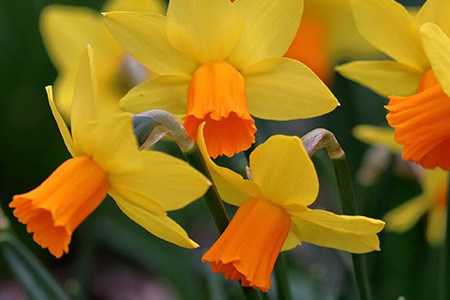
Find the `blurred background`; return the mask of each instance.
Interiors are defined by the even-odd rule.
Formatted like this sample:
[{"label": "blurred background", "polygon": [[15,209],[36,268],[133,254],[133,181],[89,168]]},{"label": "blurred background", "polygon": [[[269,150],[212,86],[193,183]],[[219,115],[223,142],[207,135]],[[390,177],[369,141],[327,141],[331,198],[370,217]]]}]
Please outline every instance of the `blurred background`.
[{"label": "blurred background", "polygon": [[[207,265],[201,263],[201,256],[218,236],[204,201],[196,201],[185,209],[171,214],[202,247],[195,250],[186,250],[157,239],[125,217],[111,199],[107,199],[75,232],[68,254],[57,260],[35,243],[22,225],[13,218],[8,205],[14,195],[26,192],[36,187],[58,166],[69,157],[49,108],[44,87],[54,82],[57,72],[47,54],[39,28],[39,19],[42,9],[51,4],[58,4],[89,7],[100,12],[105,1],[99,0],[60,1],[40,0],[0,0],[0,204],[11,224],[12,231],[43,264],[71,298],[80,299],[239,299],[244,297],[237,283],[223,280],[222,275],[213,274]],[[358,53],[340,46],[330,57],[326,81],[341,103],[336,110],[321,118],[291,122],[273,122],[258,120],[258,143],[263,142],[270,134],[281,133],[300,136],[317,127],[327,128],[334,133],[347,155],[354,180],[360,214],[375,218],[382,218],[384,214],[409,199],[421,193],[421,186],[408,164],[401,164],[396,154],[386,154],[371,163],[378,166],[385,164],[386,168],[373,170],[377,175],[369,184],[360,176],[361,170],[367,167],[367,152],[370,146],[354,139],[351,128],[359,124],[386,125],[384,105],[387,100],[333,72],[331,66],[356,59],[380,57],[379,53],[369,50]],[[397,299],[400,295],[410,299],[435,299],[440,248],[429,246],[425,239],[426,216],[410,230],[401,234],[384,231],[380,234],[382,252],[367,254],[369,271],[373,292],[377,299]],[[350,254],[305,243],[300,247],[282,255],[286,262],[286,271],[290,277],[294,299],[356,299],[358,294],[352,272]],[[332,166],[326,154],[321,151],[313,157],[320,179],[321,190],[315,206],[341,213]],[[25,292],[0,253],[0,299],[27,299]],[[169,142],[162,142],[161,149],[180,156],[177,149]],[[236,169],[243,170],[243,156],[234,160]],[[424,1],[398,1],[411,6],[422,5]],[[268,294],[276,298],[276,283]],[[317,5],[327,5],[327,0],[320,0]],[[314,11],[314,1],[306,4]]]}]

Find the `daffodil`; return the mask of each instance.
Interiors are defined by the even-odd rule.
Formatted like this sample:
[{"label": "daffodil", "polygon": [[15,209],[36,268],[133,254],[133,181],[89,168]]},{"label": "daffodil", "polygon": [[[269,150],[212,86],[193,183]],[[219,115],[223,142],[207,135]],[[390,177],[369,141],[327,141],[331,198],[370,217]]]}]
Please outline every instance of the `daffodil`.
[{"label": "daffodil", "polygon": [[210,262],[212,270],[219,273],[224,273],[226,278],[241,280],[242,286],[252,286],[266,292],[271,286],[270,275],[277,257],[281,250],[289,250],[305,241],[321,246],[339,249],[355,253],[363,253],[380,249],[377,234],[385,226],[382,221],[361,216],[353,216],[337,215],[327,211],[307,208],[316,200],[319,187],[316,171],[300,139],[296,137],[277,135],[271,137],[252,152],[250,156],[250,166],[251,178],[247,180],[238,174],[226,168],[218,166],[209,158],[200,126],[198,143],[219,192],[225,201],[239,207],[227,228],[217,241],[202,258],[203,262]]},{"label": "daffodil", "polygon": [[[445,234],[447,195],[448,172],[442,170],[438,168],[433,170],[421,169],[420,175],[423,192],[421,194],[407,201],[391,211],[384,216],[386,223],[386,230],[398,232],[404,232],[412,228],[423,215],[427,214],[427,221],[426,238],[430,245],[438,245],[443,242]],[[379,145],[395,153],[401,152],[401,147],[394,142],[394,131],[387,128],[366,125],[362,125],[355,128],[354,133],[357,138],[369,144],[375,145]]]},{"label": "daffodil", "polygon": [[23,223],[27,225],[27,231],[33,233],[34,240],[44,248],[48,248],[51,253],[58,258],[69,251],[68,247],[73,233],[79,224],[100,204],[107,194],[111,195],[124,213],[154,235],[180,246],[192,248],[198,246],[177,223],[167,216],[167,211],[181,208],[201,196],[209,186],[208,180],[184,162],[163,153],[151,151],[139,151],[132,127],[131,114],[122,112],[108,101],[98,97],[91,47],[82,56],[74,92],[71,120],[71,134],[53,101],[52,86],[47,87],[49,103],[67,148],[73,157],[62,164],[37,188],[27,193],[15,196],[9,206],[14,208],[14,215]]},{"label": "daffodil", "polygon": [[450,156],[441,154],[450,152],[450,55],[450,19],[448,15],[450,4],[447,0],[429,0],[421,8],[415,16],[410,15],[405,8],[394,0],[370,0],[366,1],[350,0],[356,24],[364,37],[375,46],[393,59],[382,61],[364,61],[350,63],[337,68],[341,74],[364,85],[384,96],[389,96],[390,103],[386,107],[389,111],[387,118],[389,124],[395,128],[395,141],[404,146],[402,155],[404,159],[416,162],[426,168],[440,167],[446,170],[450,170]]},{"label": "daffodil", "polygon": [[348,0],[305,0],[303,14],[300,26],[296,35],[285,56],[303,62],[309,67],[327,84],[331,84],[333,79],[334,67],[337,63],[350,59],[375,58],[380,57],[380,53],[363,38],[356,27]]},{"label": "daffodil", "polygon": [[[69,121],[71,109],[72,98],[80,55],[88,43],[96,50],[96,66],[99,88],[102,98],[118,101],[130,88],[150,76],[149,71],[126,55],[122,48],[105,26],[99,12],[88,8],[57,5],[50,5],[43,10],[40,20],[41,33],[50,58],[57,69],[58,76],[54,85],[56,104],[66,121]],[[107,11],[113,10],[142,11],[161,13],[165,13],[165,6],[162,0],[110,0],[105,5],[103,9]]]},{"label": "daffodil", "polygon": [[283,57],[292,41],[299,26],[303,7],[303,0],[268,0],[254,1],[244,0],[233,2],[226,0],[171,0],[168,7],[167,17],[153,14],[118,12],[105,14],[106,24],[128,53],[159,75],[133,88],[121,101],[122,108],[136,113],[156,108],[163,109],[175,114],[184,115],[184,125],[191,138],[196,139],[199,124],[205,122],[205,139],[209,154],[213,157],[224,154],[230,156],[249,148],[255,140],[254,134],[256,130],[252,116],[272,120],[288,120],[318,116],[333,110],[339,104],[330,91],[310,69],[298,61]]}]

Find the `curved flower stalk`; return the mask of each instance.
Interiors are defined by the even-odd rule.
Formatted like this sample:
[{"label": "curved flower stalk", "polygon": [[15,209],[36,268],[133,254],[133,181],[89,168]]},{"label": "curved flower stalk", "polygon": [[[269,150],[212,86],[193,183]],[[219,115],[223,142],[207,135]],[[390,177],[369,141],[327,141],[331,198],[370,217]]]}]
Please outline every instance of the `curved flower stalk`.
[{"label": "curved flower stalk", "polygon": [[352,14],[350,5],[348,0],[304,0],[304,9],[301,23],[296,35],[285,56],[303,62],[309,67],[328,85],[332,83],[334,72],[334,66],[338,63],[344,60],[355,59],[379,58],[382,54],[366,41],[359,32],[356,27]]},{"label": "curved flower stalk", "polygon": [[[103,23],[101,15],[96,11],[88,8],[57,5],[50,5],[43,10],[40,19],[40,30],[49,56],[58,72],[58,76],[54,85],[54,90],[57,108],[68,123],[70,118],[72,98],[78,66],[80,56],[86,45],[90,44],[96,51],[96,66],[100,97],[116,102],[131,88],[151,75],[147,69],[125,54],[124,50],[109,32]],[[112,10],[143,11],[163,14],[166,8],[163,0],[151,0],[147,1],[137,0],[110,0],[104,5],[104,10],[108,11]]]},{"label": "curved flower stalk", "polygon": [[255,140],[254,134],[256,130],[252,116],[273,120],[288,120],[318,116],[333,110],[339,104],[330,91],[310,69],[298,61],[283,57],[292,41],[299,26],[303,4],[303,0],[266,0],[260,1],[198,0],[188,1],[174,0],[169,3],[167,17],[151,14],[118,12],[105,13],[107,26],[127,51],[145,66],[160,75],[144,82],[133,89],[122,99],[121,106],[125,109],[136,113],[157,108],[184,116],[184,126],[192,139],[196,138],[199,124],[205,122],[205,140],[210,156],[226,155],[231,156],[250,147]]},{"label": "curved flower stalk", "polygon": [[[444,241],[445,233],[447,199],[448,189],[447,185],[448,179],[448,172],[439,169],[429,170],[421,168],[420,178],[423,190],[421,194],[407,201],[385,215],[383,219],[386,221],[386,230],[398,232],[404,232],[412,228],[423,215],[427,214],[427,222],[426,237],[429,244],[435,246],[440,245]],[[401,151],[401,147],[394,142],[394,131],[386,128],[365,125],[357,127],[354,133],[357,138],[366,143],[375,145],[379,145],[395,153]]]},{"label": "curved flower stalk", "polygon": [[376,47],[392,58],[394,61],[363,61],[350,63],[338,67],[338,71],[345,76],[370,88],[383,96],[389,96],[389,103],[386,107],[389,111],[387,118],[389,124],[396,129],[394,139],[403,146],[402,158],[416,162],[426,168],[440,167],[446,170],[450,170],[450,156],[441,154],[450,152],[450,58],[448,54],[450,50],[450,21],[448,14],[450,2],[442,0],[428,0],[415,16],[410,15],[404,7],[392,0],[374,0],[364,1],[350,0],[356,23],[363,36]]},{"label": "curved flower stalk", "polygon": [[339,249],[355,253],[364,253],[380,249],[377,234],[384,228],[384,222],[361,216],[341,216],[326,211],[307,208],[315,201],[319,188],[317,174],[300,138],[277,135],[273,136],[254,150],[250,156],[250,164],[251,180],[244,179],[229,169],[215,165],[208,156],[200,126],[198,143],[220,193],[225,201],[239,207],[230,224],[218,240],[203,257],[201,261],[210,262],[213,272],[224,273],[226,278],[241,280],[242,286],[251,286],[267,292],[271,285],[270,276],[275,261],[281,250],[290,250],[304,241],[321,246]]},{"label": "curved flower stalk", "polygon": [[112,196],[122,211],[137,223],[160,238],[183,247],[193,248],[198,246],[177,223],[168,217],[166,211],[179,209],[203,195],[209,186],[209,181],[197,171],[184,162],[163,153],[151,151],[139,151],[132,127],[131,114],[122,112],[108,101],[98,97],[91,51],[89,46],[82,56],[73,99],[70,133],[55,105],[51,86],[47,87],[49,103],[67,148],[73,157],[62,164],[37,188],[25,194],[15,195],[9,206],[14,208],[14,214],[22,223],[27,224],[27,232],[33,232],[33,239],[44,248],[48,248],[51,253],[58,258],[67,253],[72,234],[77,227],[102,201],[107,193]]}]

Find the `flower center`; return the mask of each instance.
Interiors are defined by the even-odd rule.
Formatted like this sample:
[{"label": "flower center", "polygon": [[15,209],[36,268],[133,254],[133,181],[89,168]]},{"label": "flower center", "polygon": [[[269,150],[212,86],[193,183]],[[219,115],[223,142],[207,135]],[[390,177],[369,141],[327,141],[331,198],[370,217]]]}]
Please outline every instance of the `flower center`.
[{"label": "flower center", "polygon": [[187,98],[187,113],[184,120],[184,126],[187,132],[192,139],[196,139],[198,126],[205,121],[204,134],[205,142],[209,155],[213,157],[224,154],[229,157],[241,151],[248,149],[255,140],[254,133],[257,131],[253,120],[248,111],[246,100],[245,87],[245,82],[243,76],[232,66],[225,62],[221,61],[200,66],[194,73],[189,86]]},{"label": "flower center", "polygon": [[283,208],[263,199],[255,198],[250,198],[241,205],[226,229],[217,241],[202,258],[203,262],[209,261],[213,271],[217,273],[223,273],[227,279],[240,280],[243,286],[250,286],[261,289],[263,292],[267,292],[271,284],[270,277],[273,267],[290,230],[291,224],[290,216]]},{"label": "flower center", "polygon": [[15,208],[14,215],[22,223],[27,224],[27,232],[34,232],[33,239],[44,248],[48,248],[51,253],[58,258],[62,256],[63,252],[68,253],[68,246],[70,242],[72,233],[81,222],[99,205],[106,195],[108,188],[108,181],[105,172],[90,157],[82,156],[69,159],[61,165],[38,187],[27,193],[15,196],[9,206]]},{"label": "flower center", "polygon": [[426,168],[430,168],[440,167],[446,170],[450,170],[450,156],[442,154],[450,152],[450,97],[446,95],[430,68],[422,77],[418,86],[417,93],[408,97],[389,96],[390,103],[385,107],[389,110],[387,117],[389,125],[395,128],[394,139],[400,144],[404,146],[402,154],[403,159],[416,162]]}]

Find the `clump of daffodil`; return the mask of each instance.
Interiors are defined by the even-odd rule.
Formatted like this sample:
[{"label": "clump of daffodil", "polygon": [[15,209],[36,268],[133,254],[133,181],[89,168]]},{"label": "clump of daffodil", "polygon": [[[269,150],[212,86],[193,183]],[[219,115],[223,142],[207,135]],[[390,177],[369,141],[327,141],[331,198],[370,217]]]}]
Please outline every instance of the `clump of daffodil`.
[{"label": "clump of daffodil", "polygon": [[129,53],[144,65],[160,75],[144,82],[133,89],[121,100],[121,107],[135,113],[157,108],[184,116],[184,126],[192,139],[196,138],[199,124],[206,122],[204,135],[208,151],[213,158],[223,154],[230,156],[249,148],[255,139],[256,128],[252,116],[264,119],[279,120],[288,120],[318,116],[333,110],[338,104],[337,100],[317,76],[305,65],[295,60],[283,57],[292,41],[299,27],[303,6],[303,0],[268,0],[254,1],[244,0],[233,2],[229,0],[195,0],[189,1],[171,0],[168,7],[167,17],[153,14],[118,12],[105,14],[106,24],[125,49]]},{"label": "clump of daffodil", "polygon": [[384,222],[361,216],[349,216],[337,215],[330,212],[308,208],[316,199],[319,187],[316,171],[302,143],[300,138],[277,135],[271,137],[263,144],[257,147],[250,155],[250,172],[252,177],[248,180],[226,168],[218,166],[209,158],[202,132],[202,125],[199,129],[198,144],[220,194],[225,201],[239,207],[227,228],[217,241],[202,258],[203,262],[210,262],[212,271],[225,274],[226,279],[240,280],[243,286],[252,286],[266,293],[271,286],[270,275],[280,251],[292,249],[303,242],[308,242],[321,246],[339,249],[355,253],[364,253],[380,249],[377,234],[384,228]]},{"label": "clump of daffodil", "polygon": [[111,195],[123,212],[136,222],[156,236],[180,246],[191,248],[198,246],[175,221],[168,217],[166,211],[181,208],[201,196],[209,186],[208,180],[186,163],[163,153],[151,151],[139,151],[132,127],[131,114],[123,112],[109,102],[98,97],[91,48],[88,48],[82,55],[74,92],[71,119],[71,134],[65,124],[53,101],[52,86],[47,87],[50,106],[68,150],[73,157],[62,164],[37,188],[25,194],[15,195],[9,206],[14,208],[14,215],[23,223],[27,225],[27,231],[33,233],[34,240],[44,248],[48,248],[55,257],[59,257],[68,252],[72,234],[79,224],[100,204],[107,194]]},{"label": "clump of daffodil", "polygon": [[[439,168],[433,170],[429,170],[420,168],[420,179],[422,186],[422,193],[416,197],[407,201],[385,215],[384,218],[386,222],[386,230],[398,232],[404,232],[412,228],[423,215],[427,214],[427,224],[426,237],[429,244],[435,246],[440,244],[444,241],[445,233],[447,196],[448,190],[447,184],[448,180],[448,172],[444,171]],[[360,125],[354,129],[355,136],[362,141],[367,143],[384,147],[390,151],[396,153],[401,152],[401,147],[394,140],[394,132],[388,128],[364,125]]]},{"label": "clump of daffodil", "polygon": [[350,0],[357,27],[365,38],[375,46],[393,59],[393,61],[364,61],[350,63],[337,68],[341,74],[366,86],[384,96],[389,96],[389,103],[386,107],[389,111],[387,118],[389,125],[395,128],[394,140],[403,146],[402,158],[413,161],[427,168],[441,167],[446,170],[450,170],[450,156],[441,154],[450,152],[450,55],[450,19],[448,15],[450,2],[442,0],[429,0],[421,8],[415,16],[410,15],[405,8],[393,0],[370,0],[366,1]]},{"label": "clump of daffodil", "polygon": [[[50,58],[57,69],[58,75],[54,87],[56,105],[66,121],[69,121],[71,109],[72,98],[78,66],[79,57],[88,43],[96,50],[96,66],[100,96],[105,99],[117,102],[129,89],[150,76],[149,71],[125,54],[123,49],[110,33],[104,24],[100,13],[89,8],[58,5],[50,5],[43,10],[40,19],[40,28],[45,45]],[[105,5],[103,9],[107,11],[115,10],[138,11],[143,11],[155,13],[164,13],[166,8],[163,0],[110,0]]]},{"label": "clump of daffodil", "polygon": [[348,0],[305,0],[303,13],[299,29],[285,56],[291,58],[296,59],[304,63],[314,71],[325,83],[329,84],[332,82],[335,65],[343,60],[380,57],[380,53],[363,38],[356,28]]}]

